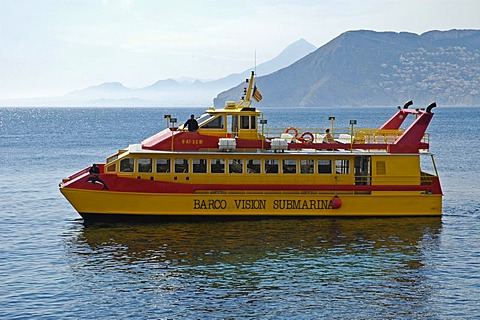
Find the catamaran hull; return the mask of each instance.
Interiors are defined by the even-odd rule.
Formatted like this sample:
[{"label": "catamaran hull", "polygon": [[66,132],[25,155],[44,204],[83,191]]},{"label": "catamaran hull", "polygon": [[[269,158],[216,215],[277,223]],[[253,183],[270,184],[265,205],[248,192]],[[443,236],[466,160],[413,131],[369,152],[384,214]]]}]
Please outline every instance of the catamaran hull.
[{"label": "catamaran hull", "polygon": [[199,194],[167,194],[118,192],[60,188],[62,193],[79,213],[88,220],[99,218],[103,220],[110,217],[114,220],[119,217],[157,217],[161,219],[170,220],[175,217],[182,218],[192,217],[197,218],[212,218],[219,217],[226,218],[249,217],[253,218],[264,217],[317,217],[392,216],[441,216],[442,196],[434,194],[412,194],[396,192],[377,194],[338,194],[338,199],[334,199],[334,194],[282,193],[245,194],[233,193]]}]

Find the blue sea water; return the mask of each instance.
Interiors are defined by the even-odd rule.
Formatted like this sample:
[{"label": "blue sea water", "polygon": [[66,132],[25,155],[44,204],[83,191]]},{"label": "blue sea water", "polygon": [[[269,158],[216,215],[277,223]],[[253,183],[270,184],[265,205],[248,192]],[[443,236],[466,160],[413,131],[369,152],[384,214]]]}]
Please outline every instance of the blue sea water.
[{"label": "blue sea water", "polygon": [[[163,115],[167,113],[186,120],[191,113],[200,114],[204,109],[113,108],[0,108],[0,319],[291,319],[371,319],[375,318],[402,319],[474,319],[480,315],[480,174],[478,169],[480,108],[446,108],[438,107],[428,131],[431,135],[431,151],[436,154],[436,162],[445,195],[442,218],[308,219],[188,223],[97,225],[85,226],[78,215],[57,190],[61,179],[93,163],[103,162],[106,157],[131,143],[137,143],[165,127]],[[266,108],[265,113],[269,126],[327,127],[329,116],[336,116],[335,126],[348,127],[349,119],[357,119],[358,126],[378,127],[395,112],[393,108],[289,109]]]}]

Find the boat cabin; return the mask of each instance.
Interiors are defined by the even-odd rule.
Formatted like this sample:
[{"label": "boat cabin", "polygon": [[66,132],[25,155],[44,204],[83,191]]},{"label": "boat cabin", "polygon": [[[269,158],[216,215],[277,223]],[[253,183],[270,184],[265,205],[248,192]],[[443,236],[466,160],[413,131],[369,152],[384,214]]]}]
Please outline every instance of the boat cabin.
[{"label": "boat cabin", "polygon": [[[237,107],[236,103],[228,100],[224,109],[216,109],[212,107],[197,119],[199,126],[197,133],[201,135],[213,136],[223,138],[234,138],[250,140],[255,140],[259,139],[257,124],[258,123],[258,119],[262,117],[262,113],[255,108],[249,107]],[[177,131],[185,131],[184,124],[178,126]]]}]

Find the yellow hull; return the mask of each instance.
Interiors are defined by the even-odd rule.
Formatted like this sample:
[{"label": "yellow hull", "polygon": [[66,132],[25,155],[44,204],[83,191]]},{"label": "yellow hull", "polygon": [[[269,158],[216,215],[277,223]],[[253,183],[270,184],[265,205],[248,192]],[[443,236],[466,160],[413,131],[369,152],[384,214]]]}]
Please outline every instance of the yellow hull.
[{"label": "yellow hull", "polygon": [[440,216],[442,208],[442,196],[431,194],[411,194],[399,192],[393,192],[389,194],[338,194],[342,205],[337,209],[332,208],[333,194],[293,194],[283,193],[243,194],[239,193],[229,194],[172,194],[134,193],[86,190],[69,188],[60,188],[62,193],[79,213],[83,215],[130,215],[179,217],[184,216],[221,216],[225,217],[246,216],[256,217],[269,216],[296,216],[300,217],[329,216]]}]

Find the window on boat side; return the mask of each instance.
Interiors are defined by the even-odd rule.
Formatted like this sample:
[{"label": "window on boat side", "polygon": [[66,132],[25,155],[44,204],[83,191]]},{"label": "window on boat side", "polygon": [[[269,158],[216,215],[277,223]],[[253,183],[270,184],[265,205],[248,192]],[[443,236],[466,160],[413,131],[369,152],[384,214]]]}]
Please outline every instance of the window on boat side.
[{"label": "window on boat side", "polygon": [[206,122],[208,122],[208,120],[214,117],[212,114],[204,113],[206,114],[202,114],[199,118],[196,119],[199,125],[200,126],[201,126]]},{"label": "window on boat side", "polygon": [[243,160],[241,159],[230,159],[228,160],[229,166],[229,173],[243,173]]},{"label": "window on boat side", "polygon": [[115,172],[116,170],[116,163],[114,163],[112,164],[107,166],[106,168],[106,172]]},{"label": "window on boat side", "polygon": [[224,128],[224,124],[223,115],[220,115],[216,117],[202,125],[202,128],[211,129],[222,129]]},{"label": "window on boat side", "polygon": [[141,173],[147,173],[152,172],[152,159],[148,158],[140,158],[138,161],[138,172]]},{"label": "window on boat side", "polygon": [[256,174],[261,173],[261,163],[260,159],[250,159],[248,160],[247,161],[247,173]]},{"label": "window on boat side", "polygon": [[303,174],[313,174],[314,172],[314,160],[310,159],[304,159],[300,160],[300,173]]},{"label": "window on boat side", "polygon": [[318,173],[321,174],[331,174],[332,172],[332,161],[328,159],[321,159],[317,161],[318,169]]},{"label": "window on boat side", "polygon": [[249,123],[250,119],[249,118],[251,117],[247,116],[242,116],[240,117],[241,119],[241,129],[249,129]]},{"label": "window on boat side", "polygon": [[174,172],[177,173],[188,173],[189,171],[188,159],[184,159],[182,158],[180,159],[175,159],[174,162]]},{"label": "window on boat side", "polygon": [[210,172],[213,173],[225,173],[225,160],[223,159],[211,159],[211,165]]},{"label": "window on boat side", "polygon": [[238,135],[239,126],[238,125],[238,120],[239,116],[235,115],[228,115],[227,118],[227,123],[230,127],[231,133],[234,135]]},{"label": "window on boat side", "polygon": [[205,159],[192,159],[192,167],[193,173],[207,173],[207,160]]},{"label": "window on boat side", "polygon": [[116,155],[113,155],[107,158],[106,162],[109,163],[117,159],[118,159],[118,154],[114,154]]},{"label": "window on boat side", "polygon": [[349,160],[345,159],[339,159],[335,160],[335,170],[337,174],[350,174],[350,171]]},{"label": "window on boat side", "polygon": [[256,116],[242,115],[240,118],[241,129],[256,129]]},{"label": "window on boat side", "polygon": [[297,161],[293,159],[283,159],[282,162],[282,172],[285,174],[295,174],[297,171]]},{"label": "window on boat side", "polygon": [[279,161],[276,159],[267,159],[269,160],[265,160],[265,173],[278,173],[279,171]]},{"label": "window on boat side", "polygon": [[156,172],[159,173],[169,173],[170,171],[170,159],[169,159],[160,158],[156,160]]},{"label": "window on boat side", "polygon": [[125,158],[120,161],[120,172],[133,172],[134,170],[134,166],[135,160],[132,158]]}]

